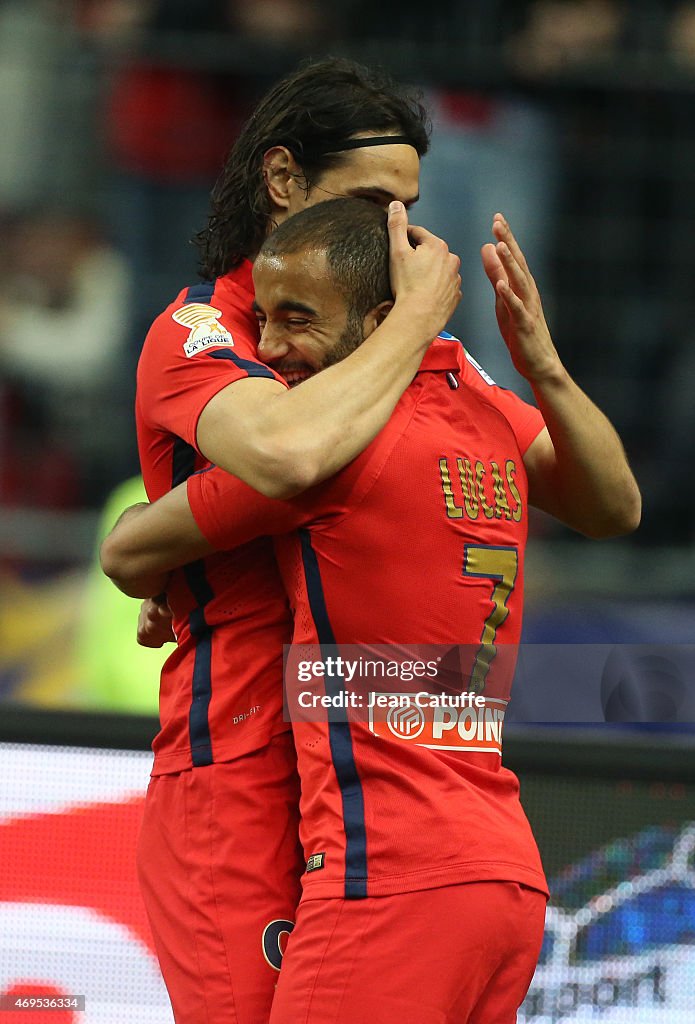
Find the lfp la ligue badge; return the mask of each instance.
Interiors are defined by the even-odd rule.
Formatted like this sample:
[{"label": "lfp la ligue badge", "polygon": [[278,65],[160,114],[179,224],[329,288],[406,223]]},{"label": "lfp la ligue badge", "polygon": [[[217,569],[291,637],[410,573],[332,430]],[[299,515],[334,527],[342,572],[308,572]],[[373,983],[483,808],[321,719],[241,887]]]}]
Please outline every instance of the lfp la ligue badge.
[{"label": "lfp la ligue badge", "polygon": [[185,355],[189,358],[210,347],[225,345],[230,346],[234,345],[231,333],[217,321],[223,312],[207,304],[197,303],[189,303],[173,312],[172,317],[176,322],[191,329],[188,339],[183,346]]}]

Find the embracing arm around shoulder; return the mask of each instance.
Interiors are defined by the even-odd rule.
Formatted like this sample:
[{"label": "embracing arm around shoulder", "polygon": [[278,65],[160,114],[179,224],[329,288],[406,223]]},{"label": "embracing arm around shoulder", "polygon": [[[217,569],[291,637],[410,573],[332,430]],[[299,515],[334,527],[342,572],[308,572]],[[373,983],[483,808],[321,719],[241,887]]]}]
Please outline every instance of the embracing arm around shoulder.
[{"label": "embracing arm around shoulder", "polygon": [[554,346],[545,319],[538,290],[517,242],[503,217],[497,213],[493,223],[493,232],[498,241],[483,247],[482,256],[485,271],[494,288],[498,325],[516,368],[530,383],[546,425],[524,454],[524,463],[528,474],[530,503],[591,538],[605,538],[633,532],[640,523],[641,497],[619,436],[608,419],[578,386],[564,367]]},{"label": "embracing arm around shoulder", "polygon": [[442,240],[419,227],[408,227],[404,206],[389,211],[390,265],[395,303],[387,318],[352,354],[289,391],[276,381],[252,377],[229,385],[208,402],[198,420],[197,443],[202,454],[212,463],[235,475],[270,498],[291,497],[334,474],[366,448],[388,420],[403,392],[412,380],[430,342],[448,322],[460,298],[459,261]]},{"label": "embracing arm around shoulder", "polygon": [[154,596],[166,590],[169,576],[173,569],[205,556],[213,550],[199,529],[192,514],[184,482],[152,504],[138,504],[127,509],[101,544],[100,557],[102,569],[121,591],[132,597],[145,598]]},{"label": "embracing arm around shoulder", "polygon": [[102,544],[100,554],[102,570],[128,596],[146,598],[166,590],[171,571],[220,550],[230,550],[261,536],[287,533],[313,519],[315,503],[320,497],[322,488],[315,489],[294,499],[285,501],[266,497],[236,477],[216,467],[206,472],[194,475],[153,503],[133,506],[124,512]]}]

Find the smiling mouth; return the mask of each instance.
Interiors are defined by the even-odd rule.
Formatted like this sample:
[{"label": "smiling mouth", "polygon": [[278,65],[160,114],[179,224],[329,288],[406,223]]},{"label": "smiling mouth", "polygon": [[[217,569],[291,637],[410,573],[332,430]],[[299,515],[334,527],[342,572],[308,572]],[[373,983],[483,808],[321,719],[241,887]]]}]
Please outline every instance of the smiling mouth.
[{"label": "smiling mouth", "polygon": [[295,369],[276,367],[276,371],[284,378],[290,388],[294,387],[306,380],[315,375],[316,371],[310,368]]}]

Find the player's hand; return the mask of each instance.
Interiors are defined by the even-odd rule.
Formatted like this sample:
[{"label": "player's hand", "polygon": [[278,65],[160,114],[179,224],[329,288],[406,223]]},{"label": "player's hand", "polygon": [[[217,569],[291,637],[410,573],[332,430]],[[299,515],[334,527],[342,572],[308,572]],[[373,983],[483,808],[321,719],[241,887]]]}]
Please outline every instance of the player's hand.
[{"label": "player's hand", "polygon": [[177,642],[172,625],[172,613],[164,597],[157,598],[149,598],[142,602],[138,621],[137,634],[137,641],[141,646],[153,648],[161,648],[166,642]]},{"label": "player's hand", "polygon": [[498,325],[515,367],[530,383],[538,383],[562,370],[562,365],[554,345],[546,322],[538,289],[521,250],[503,214],[496,213],[493,219],[492,231],[498,243],[484,245],[481,250],[483,266],[495,292],[495,308]]},{"label": "player's hand", "polygon": [[410,317],[422,328],[423,339],[431,340],[446,326],[461,298],[460,258],[451,252],[445,242],[422,227],[408,225],[407,212],[402,203],[390,203],[388,221],[390,248],[390,272],[392,291],[399,306],[407,303]]}]

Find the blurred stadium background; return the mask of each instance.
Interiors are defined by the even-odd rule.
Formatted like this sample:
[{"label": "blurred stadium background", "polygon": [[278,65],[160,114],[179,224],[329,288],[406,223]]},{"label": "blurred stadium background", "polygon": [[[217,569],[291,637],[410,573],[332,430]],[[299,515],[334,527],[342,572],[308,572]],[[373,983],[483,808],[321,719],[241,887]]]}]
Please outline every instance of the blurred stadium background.
[{"label": "blurred stadium background", "polygon": [[[1,992],[19,981],[96,986],[90,1021],[122,1020],[112,989],[78,958],[95,948],[140,972],[136,1020],[167,1020],[145,959],[148,941],[125,860],[71,883],[69,857],[58,871],[47,852],[55,821],[91,807],[96,835],[130,835],[147,766],[146,754],[78,754],[77,746],[146,748],[155,723],[158,653],[138,651],[131,638],[137,609],[100,577],[95,561],[98,539],[139,492],[132,412],[135,364],[147,324],[181,287],[196,280],[196,253],[188,240],[205,222],[208,193],[235,132],[269,84],[306,56],[339,53],[388,67],[400,79],[423,87],[435,128],[414,218],[442,234],[463,260],[464,298],[451,328],[499,383],[522,390],[498,337],[479,254],[496,209],[508,215],[540,284],[555,341],[570,371],[617,425],[643,490],[645,516],[638,532],[628,539],[591,545],[540,515],[533,520],[529,554],[525,639],[532,644],[652,645],[668,660],[670,646],[695,644],[695,326],[695,3],[678,0],[437,0],[433,3],[293,0],[0,0],[0,727],[5,848],[21,868],[4,882]],[[695,1021],[694,780],[691,729],[668,701],[635,712],[628,699],[604,718],[637,720],[643,728],[591,728],[557,739],[555,730],[523,730],[510,738],[508,762],[521,771],[524,795],[556,893],[544,958],[523,1019],[539,1024],[590,1019],[651,1024]],[[102,931],[74,908],[102,913],[130,933]],[[41,953],[26,978],[9,948]],[[44,794],[36,760],[63,782]],[[63,917],[40,917],[40,901],[68,906]],[[648,718],[665,719],[658,734],[643,731]],[[48,753],[38,742],[73,746]],[[59,824],[70,846],[70,821]],[[663,696],[663,674],[652,684]]]}]

